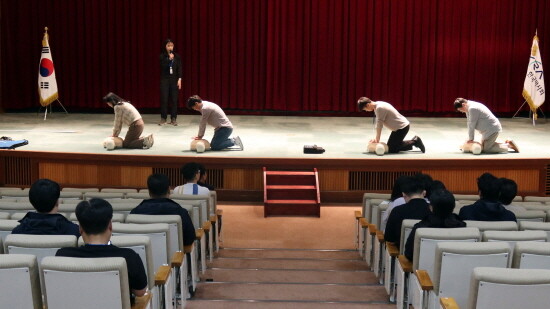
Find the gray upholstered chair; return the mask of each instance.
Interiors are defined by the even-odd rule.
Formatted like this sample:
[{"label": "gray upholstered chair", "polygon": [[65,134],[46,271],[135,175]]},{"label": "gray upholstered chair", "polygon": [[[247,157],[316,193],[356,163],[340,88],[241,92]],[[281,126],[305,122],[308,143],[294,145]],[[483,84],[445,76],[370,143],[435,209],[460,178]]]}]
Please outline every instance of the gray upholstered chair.
[{"label": "gray upholstered chair", "polygon": [[539,242],[518,242],[514,249],[514,255],[512,265],[512,267],[516,268],[533,269],[550,269],[550,243],[546,242],[543,243]]},{"label": "gray upholstered chair", "polygon": [[47,256],[55,256],[58,249],[65,247],[75,247],[77,244],[77,238],[73,235],[39,235],[17,234],[10,234],[6,236],[4,243],[4,252],[8,254],[31,254],[36,255],[39,264],[43,258]]},{"label": "gray upholstered chair", "polygon": [[483,234],[483,241],[489,242],[492,241],[502,241],[508,243],[513,250],[516,243],[522,241],[545,242],[547,238],[547,234],[545,231],[537,230],[531,231],[485,231]]},{"label": "gray upholstered chair", "polygon": [[0,303],[2,308],[26,308],[43,309],[37,258],[33,255],[19,254],[2,254],[0,257],[0,285],[2,288],[2,293],[0,293]]}]

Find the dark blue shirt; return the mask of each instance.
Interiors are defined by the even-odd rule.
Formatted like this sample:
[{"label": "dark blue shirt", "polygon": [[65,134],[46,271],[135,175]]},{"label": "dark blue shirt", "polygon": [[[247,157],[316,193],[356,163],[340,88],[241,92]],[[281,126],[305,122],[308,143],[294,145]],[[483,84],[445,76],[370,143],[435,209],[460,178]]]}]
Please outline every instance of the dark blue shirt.
[{"label": "dark blue shirt", "polygon": [[61,214],[48,214],[33,212],[28,212],[19,222],[21,224],[12,230],[12,234],[23,234],[46,235],[75,235],[77,238],[80,237],[79,226],[76,224],[70,221]]}]

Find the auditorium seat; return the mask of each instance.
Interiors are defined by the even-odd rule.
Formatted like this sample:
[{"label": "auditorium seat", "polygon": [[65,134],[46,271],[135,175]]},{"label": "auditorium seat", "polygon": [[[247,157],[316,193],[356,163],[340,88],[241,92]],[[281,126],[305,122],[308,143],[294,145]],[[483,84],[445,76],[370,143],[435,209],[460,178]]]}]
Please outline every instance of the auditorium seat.
[{"label": "auditorium seat", "polygon": [[113,199],[124,199],[124,193],[118,192],[108,193],[110,192],[85,192],[83,196],[84,201],[85,200],[89,200],[92,198],[101,198],[106,200]]},{"label": "auditorium seat", "polygon": [[22,212],[35,211],[34,207],[29,203],[9,202],[0,202],[0,211],[9,213]]},{"label": "auditorium seat", "polygon": [[8,254],[31,254],[36,255],[39,263],[45,256],[55,256],[58,249],[65,247],[75,247],[77,244],[77,238],[73,235],[39,235],[17,234],[10,234],[6,236],[4,243],[4,252]]},{"label": "auditorium seat", "polygon": [[60,194],[60,199],[65,200],[82,200],[83,196],[83,192],[77,191],[61,191]]},{"label": "auditorium seat", "polygon": [[139,205],[139,203],[127,202],[120,202],[115,203],[110,203],[112,206],[114,214],[115,213],[123,213],[127,215],[128,214],[137,206]]},{"label": "auditorium seat", "polygon": [[514,249],[514,255],[512,265],[513,268],[533,269],[546,269],[550,270],[550,243],[546,242],[545,243],[537,242],[518,242]]},{"label": "auditorium seat", "polygon": [[367,199],[363,204],[363,217],[365,217],[370,223],[373,219],[373,208],[376,207],[382,203],[388,203],[389,201],[390,200],[378,199]]},{"label": "auditorium seat", "polygon": [[127,199],[138,199],[140,200],[149,199],[151,198],[148,192],[142,192],[136,193],[138,192],[135,192],[131,193],[127,193],[126,196]]},{"label": "auditorium seat", "polygon": [[22,190],[21,188],[0,188],[0,195],[3,199],[7,197],[8,198],[13,197],[17,198],[22,197],[28,197],[29,189],[27,188]]},{"label": "auditorium seat", "polygon": [[136,193],[138,192],[137,189],[133,188],[102,188],[100,191],[100,192],[105,193],[122,193],[125,195],[129,193]]},{"label": "auditorium seat", "polygon": [[466,220],[464,221],[467,225],[467,227],[475,227],[479,229],[482,233],[486,231],[518,231],[518,224],[513,221],[482,221]]},{"label": "auditorium seat", "polygon": [[[5,239],[7,235],[11,234],[11,231],[20,224],[17,220],[14,220],[0,219],[0,238],[4,244]],[[2,252],[4,252],[3,249],[3,245],[2,248]]]},{"label": "auditorium seat", "polygon": [[545,203],[550,202],[550,197],[544,196],[525,196],[524,199],[525,202],[540,202]]},{"label": "auditorium seat", "polygon": [[480,231],[476,228],[467,227],[463,228],[420,228],[416,230],[414,241],[414,249],[413,260],[409,261],[404,255],[399,255],[399,261],[396,265],[395,285],[396,293],[396,301],[398,305],[405,304],[407,308],[414,300],[407,296],[407,287],[411,285],[411,280],[415,280],[415,276],[409,276],[410,273],[419,269],[425,270],[431,276],[433,276],[434,268],[435,250],[437,243],[446,241],[477,242],[481,240]]},{"label": "auditorium seat", "polygon": [[469,308],[476,309],[494,308],[503,309],[534,309],[547,308],[550,301],[550,270],[531,269],[498,268],[488,267],[477,267],[474,270],[470,288],[469,301]]},{"label": "auditorium seat", "polygon": [[[125,218],[127,216],[123,213],[113,213],[112,222],[125,222]],[[73,212],[73,213],[68,214],[68,219],[73,222],[77,224],[78,224],[78,219],[77,221],[76,213]]]},{"label": "auditorium seat", "polygon": [[525,210],[527,211],[522,211],[514,212],[516,219],[518,223],[519,224],[524,221],[539,222],[545,222],[546,220],[546,212],[541,210]]},{"label": "auditorium seat", "polygon": [[[218,248],[218,244],[214,244],[215,239],[213,234],[217,234],[219,225],[219,223],[212,224],[210,219],[216,215],[209,215],[208,204],[208,199],[204,199],[204,195],[202,198],[194,199],[190,198],[184,199],[174,199],[174,201],[184,208],[188,209],[189,206],[193,206],[193,216],[198,213],[198,223],[192,218],[195,229],[202,228],[204,231],[206,237],[205,240],[207,244],[209,256],[213,256],[214,248]],[[210,232],[213,227],[215,231],[212,233]],[[193,195],[188,195],[186,196],[190,197]]]},{"label": "auditorium seat", "polygon": [[541,230],[546,232],[548,236],[547,237],[547,241],[550,241],[550,222],[538,222],[524,221],[519,223],[519,230],[523,231],[530,230]]},{"label": "auditorium seat", "polygon": [[2,254],[0,257],[0,285],[2,290],[0,294],[0,306],[3,308],[28,308],[43,309],[38,265],[36,256],[24,254]]},{"label": "auditorium seat", "polygon": [[518,204],[516,205],[524,207],[527,210],[535,210],[546,211],[550,210],[550,205],[542,203],[536,202],[525,202],[527,203]]},{"label": "auditorium seat", "polygon": [[[127,270],[124,258],[119,257],[109,258],[82,258],[60,257],[46,257],[41,264],[41,278],[45,287],[44,297],[47,309],[68,308],[92,309],[99,308],[119,308],[130,309],[130,295]],[[151,294],[149,293],[143,296],[147,299],[146,303],[151,303]],[[141,304],[140,300],[135,302]]]},{"label": "auditorium seat", "polygon": [[513,250],[516,243],[521,241],[542,242],[546,242],[547,236],[548,238],[546,231],[536,230],[528,230],[524,231],[484,231],[482,240],[486,242],[497,241],[507,242]]},{"label": "auditorium seat", "polygon": [[466,308],[467,304],[472,271],[476,267],[510,267],[512,252],[508,245],[504,243],[494,242],[490,243],[484,242],[441,242],[436,245],[433,275],[429,275],[425,270],[417,269],[410,291],[414,300],[413,307],[416,308],[432,309],[436,308],[440,297],[453,297],[460,307]]},{"label": "auditorium seat", "polygon": [[471,201],[470,205],[471,204],[474,204],[472,203],[480,199],[479,195],[460,194],[454,194],[455,200],[467,201]]},{"label": "auditorium seat", "polygon": [[9,219],[10,217],[10,213],[8,212],[0,212],[0,219]]}]

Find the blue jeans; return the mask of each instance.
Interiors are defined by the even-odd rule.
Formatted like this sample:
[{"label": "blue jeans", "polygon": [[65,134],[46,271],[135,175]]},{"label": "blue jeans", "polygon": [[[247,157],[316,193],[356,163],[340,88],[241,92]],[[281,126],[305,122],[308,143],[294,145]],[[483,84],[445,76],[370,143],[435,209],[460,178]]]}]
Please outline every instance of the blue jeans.
[{"label": "blue jeans", "polygon": [[220,128],[216,130],[210,144],[212,150],[221,150],[235,145],[233,141],[233,139],[229,139],[229,136],[232,134],[233,128],[227,127],[220,127]]}]

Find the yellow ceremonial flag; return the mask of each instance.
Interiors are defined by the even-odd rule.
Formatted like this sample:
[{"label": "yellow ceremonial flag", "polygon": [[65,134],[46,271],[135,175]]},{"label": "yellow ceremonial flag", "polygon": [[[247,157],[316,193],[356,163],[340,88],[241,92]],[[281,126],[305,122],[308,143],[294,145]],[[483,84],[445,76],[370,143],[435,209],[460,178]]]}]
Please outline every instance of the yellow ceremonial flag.
[{"label": "yellow ceremonial flag", "polygon": [[542,64],[541,55],[538,43],[538,38],[536,34],[533,39],[530,58],[529,59],[529,63],[522,94],[524,98],[529,105],[535,119],[537,119],[537,109],[545,102],[545,92],[543,68]]}]

